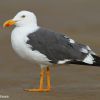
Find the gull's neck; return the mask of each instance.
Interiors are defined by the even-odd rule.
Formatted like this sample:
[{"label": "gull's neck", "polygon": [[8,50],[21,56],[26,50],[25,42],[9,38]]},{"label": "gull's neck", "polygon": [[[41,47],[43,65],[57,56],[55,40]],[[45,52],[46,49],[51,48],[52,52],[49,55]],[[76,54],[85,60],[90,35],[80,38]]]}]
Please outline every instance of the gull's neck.
[{"label": "gull's neck", "polygon": [[18,30],[20,35],[20,31],[21,33],[22,34],[27,34],[32,33],[39,29],[40,27],[39,26],[34,24],[35,25],[31,24],[33,25],[29,24],[31,25],[20,26],[16,26],[13,31],[12,33],[14,33],[18,34]]}]

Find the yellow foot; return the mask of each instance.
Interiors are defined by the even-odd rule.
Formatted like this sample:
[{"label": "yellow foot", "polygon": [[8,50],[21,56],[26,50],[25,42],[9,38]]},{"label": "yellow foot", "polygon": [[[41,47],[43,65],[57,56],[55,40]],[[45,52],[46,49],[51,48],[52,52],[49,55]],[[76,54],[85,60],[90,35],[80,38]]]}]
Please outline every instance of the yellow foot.
[{"label": "yellow foot", "polygon": [[48,89],[43,89],[37,88],[39,89],[25,89],[25,91],[32,92],[49,92],[51,90],[47,88]]}]

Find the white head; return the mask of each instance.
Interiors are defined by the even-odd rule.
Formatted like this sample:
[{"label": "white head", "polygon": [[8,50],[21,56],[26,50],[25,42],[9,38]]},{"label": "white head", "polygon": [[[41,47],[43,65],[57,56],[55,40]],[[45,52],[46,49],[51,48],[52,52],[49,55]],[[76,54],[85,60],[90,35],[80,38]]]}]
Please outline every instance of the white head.
[{"label": "white head", "polygon": [[5,22],[4,25],[4,26],[8,26],[17,25],[15,26],[19,27],[30,26],[28,27],[32,26],[35,27],[33,26],[37,26],[37,20],[35,14],[31,12],[27,11],[22,11],[18,12],[14,18]]}]

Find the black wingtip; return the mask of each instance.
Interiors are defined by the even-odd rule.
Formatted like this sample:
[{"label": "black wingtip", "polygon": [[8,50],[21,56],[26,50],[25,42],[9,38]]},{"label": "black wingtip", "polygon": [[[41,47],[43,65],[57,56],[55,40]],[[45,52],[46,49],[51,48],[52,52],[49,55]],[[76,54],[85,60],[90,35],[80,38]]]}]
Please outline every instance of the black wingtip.
[{"label": "black wingtip", "polygon": [[94,59],[93,67],[94,66],[98,66],[99,68],[100,64],[100,57],[96,55],[92,55]]},{"label": "black wingtip", "polygon": [[69,63],[71,64],[84,65],[93,66],[100,67],[100,57],[95,55],[92,55],[94,59],[94,63],[93,64],[89,64],[81,61],[74,60]]}]

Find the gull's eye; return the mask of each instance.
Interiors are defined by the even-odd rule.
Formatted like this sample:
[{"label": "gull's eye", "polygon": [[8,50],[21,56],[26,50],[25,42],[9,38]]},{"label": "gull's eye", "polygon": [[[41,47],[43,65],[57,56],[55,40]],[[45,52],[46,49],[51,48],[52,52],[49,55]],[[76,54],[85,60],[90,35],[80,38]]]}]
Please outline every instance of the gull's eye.
[{"label": "gull's eye", "polygon": [[20,16],[23,18],[25,18],[25,15]]}]

